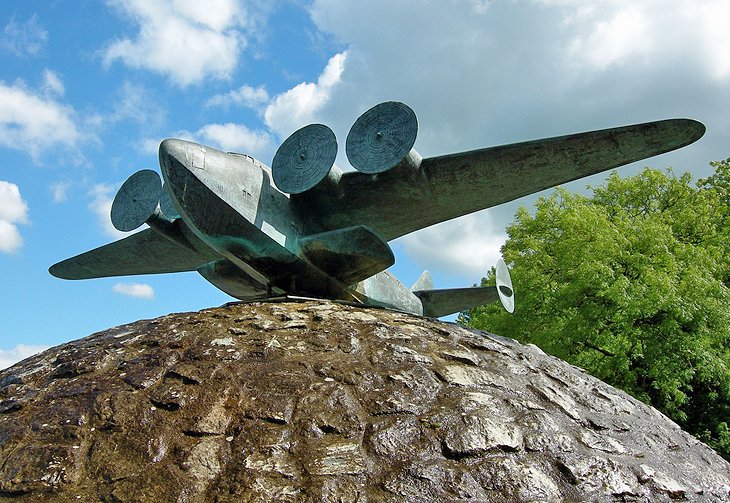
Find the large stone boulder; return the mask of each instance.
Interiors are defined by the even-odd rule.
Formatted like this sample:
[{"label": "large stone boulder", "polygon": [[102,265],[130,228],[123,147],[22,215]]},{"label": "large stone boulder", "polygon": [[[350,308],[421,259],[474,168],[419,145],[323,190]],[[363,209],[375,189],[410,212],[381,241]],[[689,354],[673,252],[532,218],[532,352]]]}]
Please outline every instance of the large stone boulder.
[{"label": "large stone boulder", "polygon": [[111,329],[49,350],[0,373],[0,497],[24,501],[220,501],[603,501],[728,500],[730,465],[659,412],[532,346],[454,325],[386,310],[357,308],[323,301],[231,305],[194,313],[175,314]]}]

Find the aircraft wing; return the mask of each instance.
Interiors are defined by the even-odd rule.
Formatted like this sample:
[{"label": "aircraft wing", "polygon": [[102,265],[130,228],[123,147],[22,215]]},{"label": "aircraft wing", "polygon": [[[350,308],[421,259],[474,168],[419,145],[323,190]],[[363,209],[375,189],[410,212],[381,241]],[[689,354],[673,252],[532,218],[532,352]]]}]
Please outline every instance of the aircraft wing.
[{"label": "aircraft wing", "polygon": [[120,240],[67,259],[52,266],[48,271],[54,276],[64,279],[86,279],[117,276],[193,271],[210,262],[221,258],[215,252],[204,250],[196,251],[177,244],[151,229],[146,229]]},{"label": "aircraft wing", "polygon": [[419,170],[395,169],[375,175],[353,172],[343,173],[336,194],[327,194],[323,191],[311,191],[293,196],[291,200],[310,215],[315,214],[323,230],[362,225],[367,225],[388,241],[422,228],[466,214],[497,205],[561,184],[679,148],[694,142],[704,134],[705,128],[700,122],[688,119],[672,119],[489,148],[424,159]]}]

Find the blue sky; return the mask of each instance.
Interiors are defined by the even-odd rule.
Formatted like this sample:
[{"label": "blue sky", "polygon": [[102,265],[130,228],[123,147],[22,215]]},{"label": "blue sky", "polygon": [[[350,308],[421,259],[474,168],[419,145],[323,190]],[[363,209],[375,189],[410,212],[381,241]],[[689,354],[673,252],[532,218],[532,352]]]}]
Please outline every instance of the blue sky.
[{"label": "blue sky", "polygon": [[[166,136],[190,139],[222,149],[249,153],[269,165],[277,146],[295,129],[314,121],[330,125],[343,145],[349,127],[363,111],[384,100],[401,100],[417,113],[420,126],[416,148],[425,156],[673,117],[692,117],[707,124],[707,136],[690,147],[620,169],[621,174],[633,174],[646,165],[705,176],[711,172],[707,162],[730,157],[730,34],[726,28],[730,7],[728,0],[494,0],[368,1],[333,0],[250,2],[242,0],[147,0],[73,1],[1,0],[0,19],[0,369],[41,348],[56,345],[122,323],[221,304],[232,300],[194,273],[70,282],[51,278],[46,269],[55,262],[121,237],[110,225],[108,211],[115,192],[128,176],[142,168],[158,169],[156,147]],[[428,267],[439,287],[471,285],[496,261],[505,230],[518,204],[530,204],[534,197],[425,229],[395,241],[396,274],[409,285]],[[602,181],[600,176],[569,184],[574,191]],[[349,169],[342,150],[336,164]]]}]

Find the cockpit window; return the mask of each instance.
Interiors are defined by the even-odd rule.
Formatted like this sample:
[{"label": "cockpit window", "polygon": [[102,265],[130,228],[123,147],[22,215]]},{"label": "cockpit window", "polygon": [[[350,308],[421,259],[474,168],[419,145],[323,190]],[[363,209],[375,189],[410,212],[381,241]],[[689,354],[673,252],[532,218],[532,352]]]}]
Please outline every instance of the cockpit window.
[{"label": "cockpit window", "polygon": [[252,156],[248,154],[241,153],[235,152],[226,152],[227,154],[245,158],[251,162],[255,165],[266,170],[270,170],[270,168],[260,161],[256,159]]},{"label": "cockpit window", "polygon": [[255,158],[248,154],[241,153],[235,152],[226,152],[227,154],[232,155],[243,157],[245,157],[251,160],[251,161],[255,161]]}]

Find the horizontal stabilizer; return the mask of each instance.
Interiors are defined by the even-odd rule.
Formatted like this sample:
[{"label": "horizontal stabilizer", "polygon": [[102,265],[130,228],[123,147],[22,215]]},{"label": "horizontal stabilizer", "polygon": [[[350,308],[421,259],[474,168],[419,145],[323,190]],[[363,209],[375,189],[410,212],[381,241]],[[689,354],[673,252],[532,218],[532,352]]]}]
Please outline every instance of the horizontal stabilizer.
[{"label": "horizontal stabilizer", "polygon": [[366,226],[354,226],[299,238],[298,244],[305,258],[318,268],[332,277],[347,285],[356,283],[382,271],[393,265],[395,259],[392,251],[386,242]]},{"label": "horizontal stabilizer", "polygon": [[431,290],[421,290],[412,292],[422,301],[424,316],[434,317],[436,318],[463,311],[494,302],[499,300],[499,295],[495,286],[489,287],[479,287]]},{"label": "horizontal stabilizer", "polygon": [[220,258],[214,251],[196,251],[177,244],[151,229],[146,229],[120,240],[73,257],[53,265],[48,271],[54,276],[63,279],[86,279],[119,276],[194,271],[207,263]]},{"label": "horizontal stabilizer", "polygon": [[[425,271],[414,286],[414,293],[422,302],[424,316],[439,317],[467,310],[494,302],[499,300],[507,312],[513,313],[515,306],[515,297],[509,270],[503,259],[500,258],[495,265],[495,278],[496,286],[447,289],[415,289],[429,272]],[[427,279],[430,280],[430,273]]]}]

